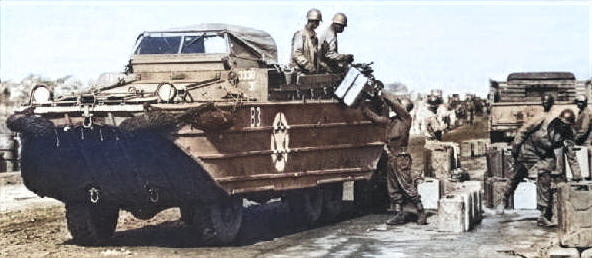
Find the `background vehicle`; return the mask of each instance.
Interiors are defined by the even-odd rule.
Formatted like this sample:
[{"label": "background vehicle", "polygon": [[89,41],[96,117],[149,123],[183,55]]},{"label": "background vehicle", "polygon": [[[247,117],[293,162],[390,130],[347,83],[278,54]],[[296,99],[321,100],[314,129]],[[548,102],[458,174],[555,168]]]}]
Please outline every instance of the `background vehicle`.
[{"label": "background vehicle", "polygon": [[555,103],[550,112],[558,114],[562,110],[566,108],[572,108],[577,115],[578,110],[574,102],[576,95],[583,94],[590,97],[590,80],[583,81],[577,80],[573,74],[569,72],[522,72],[520,73],[512,73],[508,75],[507,81],[500,81],[490,80],[490,116],[489,123],[490,139],[492,143],[499,142],[511,142],[517,129],[532,118],[543,111],[541,104],[541,96],[548,94],[554,95]]}]

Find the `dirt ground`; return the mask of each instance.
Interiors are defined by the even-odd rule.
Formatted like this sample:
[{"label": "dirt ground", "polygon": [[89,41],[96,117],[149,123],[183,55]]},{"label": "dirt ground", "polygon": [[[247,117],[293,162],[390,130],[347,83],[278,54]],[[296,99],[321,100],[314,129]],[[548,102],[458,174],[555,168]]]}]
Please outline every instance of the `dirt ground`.
[{"label": "dirt ground", "polygon": [[[0,256],[9,257],[201,257],[546,257],[546,250],[558,242],[555,229],[536,227],[538,212],[530,210],[508,210],[504,216],[495,215],[492,210],[486,209],[482,222],[472,231],[461,233],[439,232],[435,226],[437,217],[434,211],[429,212],[428,225],[422,226],[411,223],[401,226],[387,226],[383,223],[389,218],[390,214],[354,210],[352,201],[343,201],[344,209],[337,222],[316,225],[309,228],[302,228],[290,215],[285,205],[280,202],[245,207],[242,227],[236,243],[230,246],[216,247],[201,246],[193,240],[191,228],[179,221],[179,209],[169,209],[148,220],[135,219],[130,213],[121,211],[113,241],[108,246],[94,247],[83,247],[72,244],[66,225],[64,204],[53,199],[39,198],[27,190],[22,183],[18,173],[0,173]],[[463,168],[467,169],[474,180],[481,180],[486,166],[485,157],[462,159]],[[411,153],[416,157],[422,155],[423,138],[414,137],[412,141]],[[423,166],[421,158],[414,158],[414,168],[419,170]]]}]

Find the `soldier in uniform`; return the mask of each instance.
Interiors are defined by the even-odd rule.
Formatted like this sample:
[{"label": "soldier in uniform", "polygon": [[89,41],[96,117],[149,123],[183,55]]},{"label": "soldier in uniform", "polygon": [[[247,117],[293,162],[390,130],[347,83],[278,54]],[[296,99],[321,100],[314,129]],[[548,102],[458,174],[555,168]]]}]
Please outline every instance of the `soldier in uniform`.
[{"label": "soldier in uniform", "polygon": [[560,170],[556,168],[557,159],[563,159],[564,152],[572,169],[574,181],[581,179],[581,172],[574,153],[570,147],[574,145],[573,141],[574,137],[573,125],[575,122],[575,114],[571,109],[566,109],[561,112],[559,116],[552,119],[540,119],[538,123],[531,124],[525,129],[519,130],[512,145],[512,153],[515,158],[516,172],[512,180],[509,188],[505,191],[503,200],[501,206],[512,195],[518,184],[524,178],[537,179],[537,209],[542,212],[536,223],[542,226],[551,226],[555,225],[551,222],[553,215],[553,200],[556,184],[565,180],[564,171]]},{"label": "soldier in uniform", "polygon": [[[518,164],[516,159],[517,159],[520,149],[521,144],[526,140],[526,137],[539,128],[546,128],[551,120],[554,118],[549,112],[554,104],[554,98],[550,95],[543,95],[541,98],[541,103],[544,112],[538,114],[517,130],[513,142],[511,143],[512,149],[512,154],[514,159],[514,163],[512,168],[514,173],[509,186],[505,190],[503,198],[496,208],[496,213],[503,214],[507,201],[513,194],[518,184],[525,178],[529,177],[527,169],[525,171],[523,164]],[[530,178],[534,180],[536,177],[536,172],[533,172]]]},{"label": "soldier in uniform", "polygon": [[409,134],[412,122],[412,118],[409,112],[413,107],[411,101],[407,99],[400,101],[393,95],[386,92],[382,92],[374,103],[379,105],[378,111],[374,111],[366,105],[362,106],[362,112],[374,122],[380,124],[384,124],[386,128],[385,136],[386,140],[386,151],[388,159],[387,166],[387,189],[389,197],[391,201],[391,206],[396,215],[385,223],[391,225],[403,224],[407,222],[407,218],[402,208],[405,201],[409,201],[415,203],[417,210],[417,224],[422,225],[427,224],[426,219],[426,214],[423,208],[420,197],[417,191],[416,178],[411,170],[412,160],[411,156],[407,151],[409,140]]},{"label": "soldier in uniform", "polygon": [[427,140],[434,140],[441,141],[443,133],[446,129],[446,125],[440,116],[438,116],[438,109],[442,101],[441,97],[436,96],[432,95],[433,96],[429,96],[427,101],[430,114],[426,119],[426,136]]},{"label": "soldier in uniform", "polygon": [[342,33],[347,25],[347,16],[343,13],[336,13],[333,18],[331,26],[329,26],[319,34],[320,52],[319,59],[320,57],[320,63],[324,70],[331,73],[341,73],[346,71],[347,66],[353,62],[353,55],[349,54],[338,54],[337,34]]},{"label": "soldier in uniform", "polygon": [[291,62],[296,71],[300,73],[311,74],[320,72],[318,49],[319,42],[315,30],[319,25],[322,20],[321,12],[317,9],[312,9],[307,12],[307,23],[303,29],[296,32],[293,37],[292,42]]},{"label": "soldier in uniform", "polygon": [[578,95],[575,101],[577,106],[579,110],[575,125],[576,134],[575,141],[576,145],[585,145],[590,149],[592,146],[592,137],[591,133],[592,127],[592,111],[587,105],[587,97],[583,95]]}]

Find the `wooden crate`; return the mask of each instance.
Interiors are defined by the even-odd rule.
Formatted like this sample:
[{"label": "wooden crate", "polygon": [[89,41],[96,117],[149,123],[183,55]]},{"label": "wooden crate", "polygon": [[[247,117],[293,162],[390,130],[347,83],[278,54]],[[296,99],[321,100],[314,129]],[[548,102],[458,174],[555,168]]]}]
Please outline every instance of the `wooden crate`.
[{"label": "wooden crate", "polygon": [[587,181],[575,183],[577,182],[562,183],[558,185],[558,231],[560,244],[565,247],[575,247],[579,248],[592,247],[592,182]]}]

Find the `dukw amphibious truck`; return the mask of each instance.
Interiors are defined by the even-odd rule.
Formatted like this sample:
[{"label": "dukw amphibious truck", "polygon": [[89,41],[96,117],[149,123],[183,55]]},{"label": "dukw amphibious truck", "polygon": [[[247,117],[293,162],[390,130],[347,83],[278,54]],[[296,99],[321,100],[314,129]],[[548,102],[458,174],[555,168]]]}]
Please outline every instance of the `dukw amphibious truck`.
[{"label": "dukw amphibious truck", "polygon": [[291,211],[310,224],[321,218],[332,218],[339,213],[344,182],[371,179],[383,150],[384,129],[372,123],[354,105],[363,99],[365,89],[380,86],[380,82],[374,79],[369,65],[352,65],[346,74],[298,74],[288,67],[277,64],[276,42],[265,32],[245,27],[222,24],[204,24],[192,27],[142,33],[137,39],[137,44],[123,74],[106,74],[100,78],[95,89],[87,93],[55,98],[50,87],[40,84],[32,89],[30,101],[7,120],[7,126],[22,136],[22,176],[27,188],[39,195],[57,199],[65,203],[68,228],[75,242],[86,245],[100,244],[109,239],[114,232],[120,208],[129,211],[138,218],[147,219],[167,208],[180,207],[182,221],[195,227],[196,236],[204,243],[224,244],[233,241],[241,225],[243,198],[262,204],[275,197],[287,202]]}]

